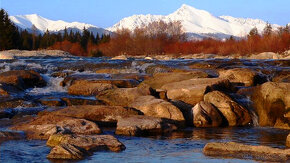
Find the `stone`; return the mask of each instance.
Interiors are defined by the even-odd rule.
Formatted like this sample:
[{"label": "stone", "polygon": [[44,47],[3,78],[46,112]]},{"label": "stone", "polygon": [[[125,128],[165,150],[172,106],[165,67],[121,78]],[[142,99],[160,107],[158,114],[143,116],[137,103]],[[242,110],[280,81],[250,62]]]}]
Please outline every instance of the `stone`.
[{"label": "stone", "polygon": [[63,116],[57,116],[49,114],[48,114],[36,118],[31,121],[30,122],[21,124],[11,127],[12,130],[20,130],[25,132],[27,136],[28,139],[38,139],[43,140],[48,139],[51,135],[59,133],[67,133],[82,134],[86,135],[93,134],[97,134],[101,133],[101,131],[97,124],[94,123],[90,121],[83,119],[79,119]]},{"label": "stone", "polygon": [[287,137],[286,142],[286,147],[290,147],[290,133]]},{"label": "stone", "polygon": [[35,107],[36,105],[35,103],[28,101],[23,100],[25,99],[19,98],[7,97],[1,98],[0,96],[0,110],[3,109],[9,108],[24,107]]},{"label": "stone", "polygon": [[101,83],[93,81],[82,80],[78,80],[73,83],[73,84],[68,87],[68,93],[72,95],[76,95],[91,96],[96,95],[100,92],[106,90],[116,88],[116,86],[110,83]]},{"label": "stone", "polygon": [[142,96],[150,95],[150,88],[143,88],[139,87],[137,88],[118,88],[105,91],[102,92],[97,95],[96,98],[103,101],[104,102],[109,105],[116,106],[120,106],[127,107],[139,97]]},{"label": "stone", "polygon": [[137,115],[139,116],[132,116],[124,118],[119,119],[117,124],[117,128],[115,133],[119,135],[134,136],[144,136],[160,134],[170,132],[175,130],[178,128],[173,124],[169,123],[164,120],[160,118],[145,116]]},{"label": "stone", "polygon": [[[283,129],[286,126],[290,126],[290,118],[286,116],[283,115],[287,115],[290,111],[289,112],[290,104],[290,83],[283,83],[267,82],[260,86],[256,87],[251,97],[251,99],[253,102],[253,106],[259,118],[259,125],[262,126],[274,126],[278,128],[279,128],[279,124],[281,124]],[[281,122],[279,123],[275,123],[279,120]]]},{"label": "stone", "polygon": [[185,120],[181,111],[176,107],[172,104],[168,102],[161,99],[157,99],[153,96],[139,96],[131,105],[130,103],[130,107],[134,108],[141,111],[145,115],[160,118],[164,118],[180,122],[184,122]]},{"label": "stone", "polygon": [[94,105],[83,105],[81,106],[70,106],[64,109],[59,110],[54,112],[51,112],[51,115],[64,116],[84,119],[96,122],[111,123],[117,123],[117,120],[120,118],[132,115],[138,115],[139,113],[138,111],[131,109],[125,108],[118,106],[114,106]]},{"label": "stone", "polygon": [[228,123],[229,126],[243,126],[247,125],[252,122],[251,117],[249,112],[247,109],[240,105],[236,102],[229,96],[219,91],[208,92],[204,97],[204,101],[212,104],[219,110],[226,119]]},{"label": "stone", "polygon": [[281,149],[264,146],[259,146],[247,145],[233,142],[229,142],[227,143],[210,143],[206,144],[203,150],[203,153],[207,156],[215,156],[219,157],[223,156],[226,157],[230,157],[246,159],[250,156],[250,157],[260,161],[267,161],[282,162],[286,162],[290,160],[290,149]]},{"label": "stone", "polygon": [[63,101],[61,102],[64,102],[66,106],[84,105],[103,105],[104,103],[102,101],[98,100],[92,98],[88,99],[80,97],[64,97],[60,99]]},{"label": "stone", "polygon": [[146,84],[150,86],[151,88],[155,89],[159,89],[164,85],[170,83],[177,82],[185,80],[188,80],[194,78],[207,78],[208,76],[208,74],[202,71],[193,71],[191,72],[180,72],[162,73],[157,73],[153,74],[153,77],[145,80],[145,81],[142,82],[142,84]]},{"label": "stone", "polygon": [[118,152],[124,150],[126,147],[117,139],[113,136],[109,135],[77,135],[59,134],[55,134],[50,136],[47,142],[47,146],[54,147],[61,144],[65,144],[67,143],[81,148],[87,151],[92,151],[92,152],[96,151],[105,150],[109,150],[114,152]]},{"label": "stone", "polygon": [[61,99],[53,97],[44,97],[38,100],[38,101],[41,105],[50,106],[63,106],[64,104],[64,103]]},{"label": "stone", "polygon": [[62,143],[64,144],[60,144],[52,148],[52,149],[48,155],[47,156],[48,159],[63,159],[76,160],[83,159],[85,156],[87,152],[86,151],[81,149],[81,148],[75,146],[67,143]]},{"label": "stone", "polygon": [[217,78],[199,78],[197,79],[193,79],[177,82],[166,84],[161,88],[167,91],[167,98],[171,100],[179,100],[192,105],[194,106],[195,105],[199,102],[203,100],[203,95],[212,90],[226,90],[230,91],[232,88],[231,84],[230,84],[229,80]]},{"label": "stone", "polygon": [[0,73],[0,83],[15,86],[20,89],[24,89],[36,87],[42,87],[46,86],[46,82],[45,81],[40,74],[32,70],[28,71],[29,70],[11,70],[13,71],[8,71]]},{"label": "stone", "polygon": [[223,70],[219,71],[219,76],[220,78],[224,78],[229,79],[230,82],[238,85],[242,85],[247,87],[252,86],[254,86],[256,83],[255,78],[257,78],[258,74],[254,71],[250,69],[242,68],[233,68],[235,69]]},{"label": "stone", "polygon": [[195,127],[217,127],[222,125],[223,120],[218,110],[211,104],[207,102],[201,101],[192,108],[193,119],[193,123]]},{"label": "stone", "polygon": [[285,71],[276,72],[273,78],[272,79],[273,82],[281,82],[290,83],[290,72],[289,70],[285,70]]}]

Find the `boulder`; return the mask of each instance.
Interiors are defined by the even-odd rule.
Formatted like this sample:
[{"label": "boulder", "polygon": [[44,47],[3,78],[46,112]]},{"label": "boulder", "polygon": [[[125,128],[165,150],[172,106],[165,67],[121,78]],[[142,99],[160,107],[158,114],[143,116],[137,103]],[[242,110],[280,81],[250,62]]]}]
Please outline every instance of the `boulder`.
[{"label": "boulder", "polygon": [[253,102],[253,106],[259,118],[259,125],[262,126],[274,126],[279,128],[279,126],[283,127],[284,128],[283,126],[290,126],[290,117],[284,116],[285,115],[289,114],[290,102],[290,83],[283,83],[267,82],[260,86],[256,87],[251,97],[251,99]]},{"label": "boulder", "polygon": [[80,119],[72,118],[65,116],[59,116],[48,114],[36,118],[31,121],[27,123],[20,124],[12,127],[11,129],[24,131],[26,134],[28,139],[48,139],[51,135],[59,133],[67,133],[82,134],[86,135],[91,134],[97,134],[101,133],[101,131],[97,124],[94,123],[90,121],[84,119]]},{"label": "boulder", "polygon": [[29,101],[25,101],[25,100],[21,98],[5,97],[4,98],[0,96],[0,110],[3,109],[9,108],[24,107],[34,107],[37,105],[34,103]]},{"label": "boulder", "polygon": [[0,73],[0,83],[5,83],[3,84],[11,85],[15,86],[20,89],[24,89],[36,87],[42,87],[46,86],[46,82],[39,73],[36,72],[32,70],[28,71],[29,70],[14,70],[12,71],[8,71]]},{"label": "boulder", "polygon": [[103,101],[104,102],[109,105],[116,106],[120,106],[127,107],[139,97],[142,96],[150,95],[150,88],[147,88],[139,87],[137,88],[118,88],[105,91],[102,92],[97,95],[96,98]]},{"label": "boulder", "polygon": [[290,133],[287,137],[286,142],[286,147],[290,147]]},{"label": "boulder", "polygon": [[251,117],[249,112],[247,109],[240,105],[236,102],[229,96],[219,91],[208,92],[204,97],[204,101],[212,104],[219,110],[226,119],[228,123],[229,126],[244,126],[249,124],[250,122],[251,124]]},{"label": "boulder", "polygon": [[200,78],[196,79],[193,79],[177,82],[166,84],[161,88],[167,91],[167,98],[173,100],[179,100],[192,105],[194,106],[195,105],[199,102],[203,100],[203,95],[212,90],[226,90],[230,91],[232,88],[230,83],[229,80],[217,78]]},{"label": "boulder", "polygon": [[151,88],[155,89],[159,89],[164,85],[170,83],[177,82],[185,80],[188,80],[194,78],[204,78],[208,77],[208,74],[202,71],[193,71],[191,72],[180,72],[162,73],[157,73],[153,74],[153,77],[145,80],[145,81],[142,82],[142,84],[146,84],[150,86]]},{"label": "boulder", "polygon": [[164,120],[160,118],[151,117],[138,115],[139,116],[132,116],[124,118],[119,119],[117,124],[117,128],[115,133],[119,135],[134,136],[146,136],[150,135],[166,133],[166,132],[170,132],[177,129],[177,127],[173,124],[169,123]]},{"label": "boulder", "polygon": [[130,104],[130,107],[134,108],[141,111],[145,115],[160,118],[164,118],[176,121],[182,122],[186,121],[185,120],[181,111],[176,107],[172,104],[168,102],[161,99],[157,99],[153,96],[139,96],[134,102]]},{"label": "boulder", "polygon": [[50,106],[63,106],[64,104],[64,103],[61,99],[53,97],[44,97],[38,100],[38,101],[41,105]]},{"label": "boulder", "polygon": [[264,161],[285,162],[286,162],[290,160],[290,149],[281,149],[264,146],[260,146],[246,145],[238,143],[232,142],[230,142],[226,143],[207,143],[203,150],[203,153],[208,156],[215,156],[219,157],[223,156],[226,157],[243,158],[241,159],[254,158],[255,160]]},{"label": "boulder", "polygon": [[229,79],[230,82],[238,85],[242,85],[247,87],[250,86],[254,86],[256,83],[255,79],[256,79],[258,75],[257,72],[254,71],[250,69],[242,68],[233,68],[235,69],[223,70],[219,71],[219,76],[220,78],[224,78]]},{"label": "boulder", "polygon": [[73,83],[73,84],[68,87],[68,93],[72,95],[76,95],[91,96],[96,95],[100,92],[106,90],[116,88],[116,86],[110,83],[101,83],[93,81],[82,80],[78,80]]},{"label": "boulder", "polygon": [[92,151],[109,150],[114,152],[118,152],[124,150],[125,148],[124,144],[122,144],[119,140],[114,137],[110,135],[79,135],[55,134],[50,136],[46,144],[51,147],[53,147],[57,146],[61,144],[70,144],[83,149],[87,151]]},{"label": "boulder", "polygon": [[47,156],[48,159],[60,159],[77,160],[82,159],[86,156],[87,152],[84,150],[78,147],[67,143],[62,143],[64,144],[60,144],[52,148],[52,149],[48,155]]},{"label": "boulder", "polygon": [[60,116],[64,116],[84,119],[96,122],[111,123],[117,123],[118,118],[126,117],[132,115],[137,115],[140,113],[139,112],[132,109],[129,109],[118,106],[114,106],[94,105],[84,105],[80,106],[70,106],[64,109],[63,109],[49,113],[52,115]]},{"label": "boulder", "polygon": [[195,127],[216,127],[221,126],[223,121],[222,117],[217,109],[211,104],[207,102],[201,101],[192,108],[193,119],[193,123]]}]

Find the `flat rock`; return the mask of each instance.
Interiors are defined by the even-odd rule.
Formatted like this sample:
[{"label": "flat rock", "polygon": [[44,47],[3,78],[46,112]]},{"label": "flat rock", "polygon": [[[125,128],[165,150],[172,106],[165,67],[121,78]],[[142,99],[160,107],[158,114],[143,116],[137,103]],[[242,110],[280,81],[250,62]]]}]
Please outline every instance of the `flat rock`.
[{"label": "flat rock", "polygon": [[182,72],[164,73],[157,73],[153,74],[153,77],[145,80],[145,81],[142,82],[142,84],[146,84],[150,86],[151,88],[155,89],[159,89],[164,85],[170,83],[177,82],[185,80],[188,80],[194,78],[204,78],[208,77],[208,74],[202,71],[193,71],[191,72]]},{"label": "flat rock", "polygon": [[109,105],[116,106],[120,106],[127,107],[139,97],[142,96],[150,95],[150,88],[147,88],[140,87],[136,88],[120,88],[104,91],[97,95],[96,98],[103,101],[104,102]]},{"label": "flat rock", "polygon": [[[253,105],[255,110],[258,115],[259,119],[259,125],[262,126],[274,126],[278,128],[279,128],[280,125],[283,129],[284,127],[282,126],[290,126],[290,118],[286,116],[287,117],[283,117],[289,113],[290,103],[290,83],[283,83],[267,82],[260,86],[256,87],[251,97],[252,102],[253,100]],[[280,123],[276,125],[277,121],[280,121]]]},{"label": "flat rock", "polygon": [[153,96],[139,96],[131,105],[130,103],[130,107],[132,107],[136,109],[141,111],[144,115],[161,118],[164,118],[176,121],[182,122],[186,121],[185,120],[181,111],[176,107],[172,104],[168,102],[161,99],[158,99]]},{"label": "flat rock", "polygon": [[47,146],[54,147],[58,145],[67,143],[81,148],[87,151],[92,151],[109,150],[114,152],[118,152],[124,150],[125,148],[124,144],[123,144],[117,139],[113,136],[109,135],[71,135],[55,134],[50,136],[47,142]]},{"label": "flat rock", "polygon": [[124,118],[119,119],[117,124],[117,128],[115,133],[119,135],[136,136],[145,136],[159,134],[170,132],[177,129],[177,127],[173,124],[169,123],[162,119],[153,117],[145,116],[137,115],[139,116],[132,116]]},{"label": "flat rock", "polygon": [[228,125],[231,126],[241,126],[248,125],[250,122],[251,124],[251,117],[249,112],[247,109],[240,105],[236,102],[229,96],[219,91],[208,92],[204,97],[204,101],[212,104],[219,110],[226,119],[228,121]]},{"label": "flat rock", "polygon": [[216,127],[221,126],[223,121],[221,116],[218,110],[211,104],[207,102],[201,101],[192,108],[193,122],[194,126],[197,127]]},{"label": "flat rock", "polygon": [[229,142],[227,143],[207,143],[203,150],[203,153],[208,156],[212,156],[223,157],[221,156],[227,157],[242,158],[247,159],[250,155],[250,157],[260,161],[269,161],[282,162],[286,162],[290,160],[290,149],[281,149],[264,146],[257,146],[240,144],[240,143]]},{"label": "flat rock", "polygon": [[32,70],[28,71],[29,70],[11,70],[13,71],[8,71],[0,73],[0,83],[3,83],[9,85],[15,86],[20,89],[24,89],[36,87],[42,87],[46,86],[46,82],[45,81],[40,74]]},{"label": "flat rock", "polygon": [[73,83],[73,84],[68,87],[68,93],[72,95],[76,95],[91,96],[96,95],[100,92],[106,90],[116,88],[116,86],[110,83],[101,83],[94,81],[82,80],[78,80]]},{"label": "flat rock", "polygon": [[83,159],[86,155],[87,152],[84,150],[80,148],[73,145],[66,143],[62,143],[64,144],[60,144],[52,148],[52,149],[48,155],[47,154],[47,158],[52,159],[61,159],[76,160]]},{"label": "flat rock", "polygon": [[94,105],[84,105],[80,106],[70,106],[64,109],[59,110],[51,113],[51,115],[64,116],[84,119],[96,122],[112,123],[116,123],[118,119],[124,117],[132,115],[137,115],[140,113],[139,112],[132,109],[129,109],[118,106],[114,106]]},{"label": "flat rock", "polygon": [[231,90],[232,88],[231,84],[230,84],[229,80],[225,79],[215,78],[200,78],[196,79],[193,79],[177,82],[166,84],[161,88],[165,90],[166,90],[168,99],[175,100],[179,100],[192,105],[194,106],[195,105],[199,102],[203,100],[203,98],[204,94],[205,94],[211,90]]}]

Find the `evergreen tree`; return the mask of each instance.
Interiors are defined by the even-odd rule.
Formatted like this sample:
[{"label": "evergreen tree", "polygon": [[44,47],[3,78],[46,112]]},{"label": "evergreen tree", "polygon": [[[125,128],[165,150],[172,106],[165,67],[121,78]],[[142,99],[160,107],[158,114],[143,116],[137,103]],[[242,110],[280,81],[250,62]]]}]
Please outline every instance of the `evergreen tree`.
[{"label": "evergreen tree", "polygon": [[272,33],[272,27],[270,23],[269,25],[268,21],[263,31],[263,35],[266,36],[270,36]]},{"label": "evergreen tree", "polygon": [[248,37],[258,36],[259,35],[258,30],[255,26],[253,29],[252,28],[248,35]]}]

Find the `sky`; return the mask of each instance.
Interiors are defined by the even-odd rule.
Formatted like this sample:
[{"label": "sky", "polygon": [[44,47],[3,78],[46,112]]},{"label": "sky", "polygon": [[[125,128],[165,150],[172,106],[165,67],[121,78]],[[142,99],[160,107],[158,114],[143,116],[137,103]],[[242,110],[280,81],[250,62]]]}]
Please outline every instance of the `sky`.
[{"label": "sky", "polygon": [[95,25],[101,27],[109,27],[113,25],[123,18],[137,14],[150,14],[167,15],[177,10],[183,3],[194,7],[198,9],[206,10],[216,16],[228,15],[228,16],[248,18],[256,18],[276,24],[285,25],[290,22],[290,0],[0,0],[0,8],[4,8],[11,16],[15,15],[36,14],[52,20],[62,20],[70,22],[76,21]]}]

